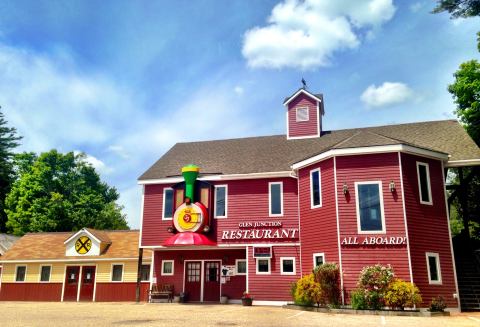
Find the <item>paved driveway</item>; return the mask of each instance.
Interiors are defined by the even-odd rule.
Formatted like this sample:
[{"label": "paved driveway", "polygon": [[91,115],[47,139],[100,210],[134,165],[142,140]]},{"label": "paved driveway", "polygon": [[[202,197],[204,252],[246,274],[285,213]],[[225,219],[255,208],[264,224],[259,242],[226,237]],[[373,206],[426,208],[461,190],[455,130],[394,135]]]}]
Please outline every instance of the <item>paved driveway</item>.
[{"label": "paved driveway", "polygon": [[240,305],[204,305],[109,303],[45,303],[23,302],[0,302],[0,326],[83,326],[175,326],[190,327],[213,326],[259,326],[263,327],[302,326],[325,326],[329,327],[344,326],[396,326],[400,327],[415,326],[430,326],[434,327],[451,326],[475,326],[480,327],[480,313],[456,314],[450,317],[388,317],[361,315],[343,315],[308,312],[285,309],[278,307],[268,307],[264,306],[244,307]]}]

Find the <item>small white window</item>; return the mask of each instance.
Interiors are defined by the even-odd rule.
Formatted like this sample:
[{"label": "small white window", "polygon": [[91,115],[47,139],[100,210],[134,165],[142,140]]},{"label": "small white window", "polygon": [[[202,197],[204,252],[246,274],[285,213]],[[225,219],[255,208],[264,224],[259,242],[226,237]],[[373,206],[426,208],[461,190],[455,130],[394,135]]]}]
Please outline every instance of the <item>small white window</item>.
[{"label": "small white window", "polygon": [[308,121],[309,119],[309,108],[307,107],[299,107],[297,108],[296,109],[296,122]]},{"label": "small white window", "polygon": [[173,189],[169,188],[164,188],[163,193],[163,212],[162,219],[165,220],[171,220],[173,216],[173,196],[174,194]]},{"label": "small white window", "polygon": [[427,163],[417,162],[417,174],[419,191],[420,203],[430,205],[432,205],[431,185],[429,171],[429,166]]},{"label": "small white window", "polygon": [[355,182],[356,200],[357,221],[358,227],[358,233],[362,234],[373,233],[385,233],[385,221],[383,201],[382,185],[381,181],[374,181],[370,182]]},{"label": "small white window", "polygon": [[40,282],[48,282],[50,281],[51,269],[52,268],[50,265],[40,266]]},{"label": "small white window", "polygon": [[236,259],[236,269],[235,274],[238,275],[246,275],[247,271],[246,259]]},{"label": "small white window", "polygon": [[214,200],[214,217],[217,218],[225,218],[227,217],[228,195],[228,186],[226,185],[215,185]]},{"label": "small white window", "polygon": [[270,183],[269,184],[269,215],[270,217],[279,216],[283,216],[283,182],[272,182]]},{"label": "small white window", "polygon": [[112,282],[122,282],[123,280],[123,264],[113,264],[112,267],[112,274],[111,278]]},{"label": "small white window", "polygon": [[323,253],[314,253],[313,256],[313,266],[314,268],[325,263],[325,254]]},{"label": "small white window", "polygon": [[310,186],[311,204],[311,208],[317,208],[322,206],[321,182],[321,177],[320,168],[316,168],[318,169],[311,170],[310,173]]},{"label": "small white window", "polygon": [[26,278],[26,266],[16,266],[16,274],[15,281],[18,282],[24,282]]},{"label": "small white window", "polygon": [[281,259],[280,257],[281,273],[283,275],[295,275],[296,273],[295,262],[295,258],[293,257],[282,257]]},{"label": "small white window", "polygon": [[269,259],[257,259],[256,266],[256,273],[259,274],[270,274],[271,272],[270,266],[271,264],[271,260]]},{"label": "small white window", "polygon": [[440,265],[439,255],[440,254],[436,253],[426,252],[427,267],[429,282],[429,284],[442,284],[441,272]]},{"label": "small white window", "polygon": [[162,266],[161,275],[166,276],[170,276],[174,275],[174,260],[162,260]]}]

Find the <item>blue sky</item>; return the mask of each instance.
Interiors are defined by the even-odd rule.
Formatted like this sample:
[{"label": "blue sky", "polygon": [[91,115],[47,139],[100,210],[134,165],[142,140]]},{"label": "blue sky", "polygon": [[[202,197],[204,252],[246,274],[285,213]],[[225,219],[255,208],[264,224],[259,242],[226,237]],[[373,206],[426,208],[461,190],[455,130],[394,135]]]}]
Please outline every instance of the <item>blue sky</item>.
[{"label": "blue sky", "polygon": [[118,189],[131,227],[139,228],[141,188],[136,184],[136,178],[176,142],[286,133],[282,100],[301,86],[300,81],[304,76],[311,91],[324,93],[326,114],[323,125],[328,130],[396,123],[454,118],[454,104],[445,87],[454,80],[452,75],[461,62],[479,57],[476,47],[475,34],[479,28],[479,18],[451,20],[447,14],[430,14],[434,1],[347,0],[225,1],[2,1],[0,6],[0,102],[7,119],[24,137],[20,151],[45,151],[54,148],[64,151],[83,151],[105,180]]}]

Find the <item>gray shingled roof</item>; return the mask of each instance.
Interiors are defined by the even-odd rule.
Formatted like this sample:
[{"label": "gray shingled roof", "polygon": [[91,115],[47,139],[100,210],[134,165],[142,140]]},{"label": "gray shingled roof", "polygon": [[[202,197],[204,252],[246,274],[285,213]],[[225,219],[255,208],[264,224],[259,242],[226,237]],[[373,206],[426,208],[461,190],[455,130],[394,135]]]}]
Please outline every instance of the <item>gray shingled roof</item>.
[{"label": "gray shingled roof", "polygon": [[4,255],[7,250],[19,239],[19,237],[7,234],[0,234],[0,256]]},{"label": "gray shingled roof", "polygon": [[320,138],[287,140],[285,135],[280,135],[184,143],[177,143],[144,173],[138,180],[158,179],[180,175],[180,168],[184,165],[192,163],[200,166],[202,175],[215,174],[238,174],[287,171],[291,170],[290,166],[295,163],[332,149],[385,145],[403,144],[449,154],[451,161],[474,159],[480,159],[480,149],[468,135],[460,124],[455,120],[445,120],[362,128],[350,129],[323,132]]}]

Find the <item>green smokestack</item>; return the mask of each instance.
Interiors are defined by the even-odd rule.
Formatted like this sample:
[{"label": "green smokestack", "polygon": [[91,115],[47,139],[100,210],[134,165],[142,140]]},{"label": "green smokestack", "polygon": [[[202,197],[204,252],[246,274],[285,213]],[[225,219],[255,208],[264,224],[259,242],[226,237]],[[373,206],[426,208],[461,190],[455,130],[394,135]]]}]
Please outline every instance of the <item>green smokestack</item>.
[{"label": "green smokestack", "polygon": [[182,169],[182,174],[184,178],[185,182],[185,196],[190,198],[192,203],[194,203],[194,185],[199,173],[199,167],[195,165],[191,164],[190,165],[184,166]]}]

